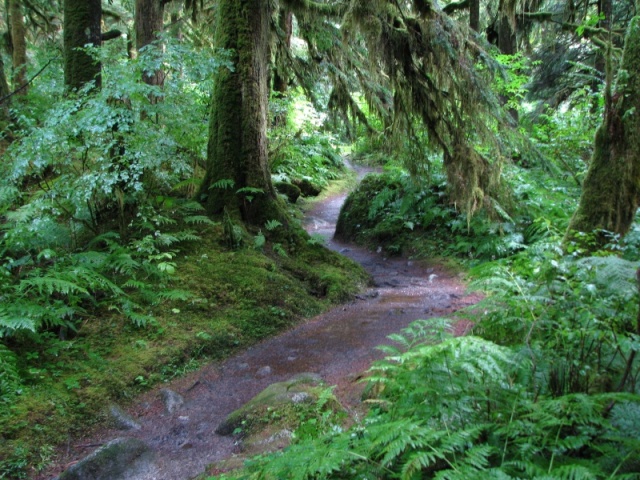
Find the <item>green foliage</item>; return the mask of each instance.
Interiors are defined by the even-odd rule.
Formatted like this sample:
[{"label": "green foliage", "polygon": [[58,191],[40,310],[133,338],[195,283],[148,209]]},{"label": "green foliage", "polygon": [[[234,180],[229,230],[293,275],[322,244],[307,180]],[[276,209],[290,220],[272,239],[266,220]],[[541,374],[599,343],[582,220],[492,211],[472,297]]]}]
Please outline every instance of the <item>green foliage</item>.
[{"label": "green foliage", "polygon": [[276,112],[281,110],[286,117],[287,121],[284,125],[275,126],[269,130],[269,155],[271,172],[275,180],[291,183],[301,180],[307,180],[316,187],[325,188],[330,180],[338,178],[344,168],[336,140],[332,134],[320,130],[321,122],[321,116],[309,103],[303,100],[300,93],[296,92],[292,96],[290,100],[279,100],[280,104],[273,102],[276,106]]},{"label": "green foliage", "polygon": [[[283,452],[252,461],[233,478],[288,478],[297,479],[322,478],[411,479],[420,478],[459,479],[482,478],[634,478],[634,454],[640,446],[640,440],[628,426],[639,403],[638,396],[614,393],[546,395],[541,393],[534,365],[521,354],[519,348],[502,346],[478,337],[451,338],[443,334],[441,320],[415,322],[402,334],[394,337],[403,348],[385,348],[391,355],[372,367],[370,381],[377,384],[378,396],[370,400],[372,408],[368,416],[345,432],[336,430],[301,439]],[[604,413],[612,402],[621,404],[612,421]]]},{"label": "green foliage", "polygon": [[[13,335],[21,331],[38,332],[41,328],[75,330],[81,318],[98,309],[119,311],[140,327],[152,318],[143,312],[142,305],[177,297],[167,284],[177,265],[173,261],[178,243],[199,239],[187,225],[212,225],[199,204],[174,195],[173,188],[181,188],[195,174],[206,143],[206,130],[201,121],[206,115],[206,102],[211,74],[220,64],[217,57],[201,55],[201,60],[182,43],[166,38],[162,54],[167,76],[163,90],[140,82],[143,72],[160,68],[159,50],[153,46],[146,48],[136,61],[117,55],[104,57],[103,89],[90,94],[62,96],[59,85],[54,83],[48,97],[37,96],[37,108],[22,111],[20,137],[10,147],[2,164],[1,196],[4,219],[0,241],[1,266],[0,291],[4,300],[0,312],[0,336]],[[156,122],[138,120],[142,116],[155,118]]]}]

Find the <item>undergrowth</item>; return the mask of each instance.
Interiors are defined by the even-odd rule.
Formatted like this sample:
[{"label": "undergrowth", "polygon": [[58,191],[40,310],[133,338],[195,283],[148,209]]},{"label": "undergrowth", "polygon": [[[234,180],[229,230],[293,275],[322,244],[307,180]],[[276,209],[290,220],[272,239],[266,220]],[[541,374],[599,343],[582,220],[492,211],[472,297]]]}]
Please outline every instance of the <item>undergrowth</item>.
[{"label": "undergrowth", "polygon": [[[226,64],[224,53],[194,49],[175,39],[164,38],[162,54],[166,77],[162,90],[139,81],[144,71],[157,68],[160,50],[150,46],[134,61],[123,55],[125,42],[94,53],[103,59],[102,89],[65,95],[59,76],[47,73],[46,84],[33,86],[14,130],[16,139],[4,154],[0,172],[0,478],[27,478],[46,467],[57,456],[56,446],[107,421],[105,407],[111,402],[126,404],[140,392],[195,369],[206,360],[219,359],[352,296],[367,279],[361,268],[298,233],[293,244],[269,242],[260,231],[250,233],[222,217],[210,219],[194,196],[201,176],[207,141],[208,98],[214,70]],[[310,161],[307,175],[320,184],[338,175],[338,158],[329,140],[289,136],[287,141]],[[264,232],[278,228],[278,222],[267,222]]]},{"label": "undergrowth", "polygon": [[401,333],[389,337],[399,345],[382,347],[388,357],[372,366],[367,380],[373,384],[369,415],[345,431],[334,429],[297,442],[284,451],[248,462],[243,470],[230,475],[235,479],[279,478],[454,479],[484,478],[523,479],[640,479],[640,466],[637,453],[640,449],[640,367],[635,360],[640,334],[637,323],[638,299],[634,264],[616,257],[590,257],[577,260],[546,249],[528,267],[515,261],[498,267],[486,265],[475,272],[489,296],[469,314],[476,323],[473,335],[455,338],[448,334],[449,322],[443,319],[418,320]]}]

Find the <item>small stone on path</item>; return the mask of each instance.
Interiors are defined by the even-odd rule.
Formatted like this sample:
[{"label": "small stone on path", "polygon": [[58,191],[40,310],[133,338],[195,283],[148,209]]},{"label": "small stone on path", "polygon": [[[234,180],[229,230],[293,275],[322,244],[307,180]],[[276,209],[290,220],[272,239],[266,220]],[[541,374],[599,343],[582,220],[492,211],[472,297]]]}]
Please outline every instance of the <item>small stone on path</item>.
[{"label": "small stone on path", "polygon": [[159,393],[164,404],[166,413],[170,414],[174,413],[180,409],[184,403],[183,397],[177,393],[169,389],[162,389]]},{"label": "small stone on path", "polygon": [[141,425],[133,419],[133,417],[128,414],[117,405],[111,405],[109,409],[109,413],[113,423],[116,428],[120,430],[141,430]]}]

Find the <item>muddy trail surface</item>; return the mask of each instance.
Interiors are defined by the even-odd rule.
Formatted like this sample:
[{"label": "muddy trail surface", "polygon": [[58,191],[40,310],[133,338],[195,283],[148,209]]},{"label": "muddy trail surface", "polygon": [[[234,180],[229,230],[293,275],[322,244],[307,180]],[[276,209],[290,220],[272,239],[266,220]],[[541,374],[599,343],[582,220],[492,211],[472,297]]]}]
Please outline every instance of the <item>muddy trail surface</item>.
[{"label": "muddy trail surface", "polygon": [[[96,437],[77,440],[69,446],[58,470],[91,453],[99,446],[117,437],[131,437],[143,440],[157,452],[154,468],[137,479],[180,480],[189,479],[205,471],[209,464],[228,458],[238,451],[237,439],[232,436],[220,436],[214,432],[224,418],[272,383],[286,380],[300,372],[316,372],[330,385],[336,385],[335,394],[348,409],[359,404],[362,383],[356,381],[373,361],[383,356],[376,346],[390,342],[386,337],[417,319],[446,315],[478,301],[477,296],[465,294],[465,288],[459,278],[442,267],[399,258],[385,258],[383,254],[353,245],[336,242],[332,238],[340,208],[346,197],[346,192],[330,196],[314,204],[307,212],[305,226],[308,232],[326,237],[327,246],[359,262],[372,275],[373,287],[359,295],[353,302],[337,307],[282,334],[266,340],[223,362],[213,363],[183,378],[162,386],[180,394],[185,401],[174,413],[167,413],[159,388],[144,395],[127,412],[139,423],[140,429],[127,431],[105,430]],[[458,324],[456,334],[463,334],[464,324]],[[360,178],[370,170],[357,168]]]}]

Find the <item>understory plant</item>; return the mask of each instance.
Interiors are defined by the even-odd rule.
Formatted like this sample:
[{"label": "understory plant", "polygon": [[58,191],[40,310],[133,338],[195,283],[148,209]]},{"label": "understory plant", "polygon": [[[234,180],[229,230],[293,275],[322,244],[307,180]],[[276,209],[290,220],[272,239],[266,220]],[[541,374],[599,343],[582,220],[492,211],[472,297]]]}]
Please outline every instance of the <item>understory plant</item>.
[{"label": "understory plant", "polygon": [[369,414],[346,431],[335,430],[295,443],[285,451],[251,461],[233,478],[309,478],[418,479],[640,479],[640,363],[635,359],[640,347],[639,305],[635,263],[612,255],[584,257],[563,253],[556,241],[540,241],[533,249],[475,268],[476,284],[485,290],[487,298],[468,313],[468,319],[476,323],[471,336],[452,338],[449,319],[418,320],[401,333],[389,337],[398,345],[382,347],[388,357],[372,366],[369,378]]}]

